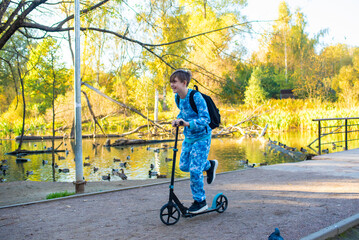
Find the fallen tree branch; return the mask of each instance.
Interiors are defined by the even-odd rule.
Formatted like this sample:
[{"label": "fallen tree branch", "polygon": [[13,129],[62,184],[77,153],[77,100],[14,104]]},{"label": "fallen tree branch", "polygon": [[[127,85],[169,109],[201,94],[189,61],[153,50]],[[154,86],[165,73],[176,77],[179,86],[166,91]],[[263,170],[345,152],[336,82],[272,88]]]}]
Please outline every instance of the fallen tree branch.
[{"label": "fallen tree branch", "polygon": [[[46,150],[23,150],[25,149],[18,150],[18,149],[12,152],[6,153],[6,155],[10,155],[23,156],[31,154],[44,154],[44,153],[48,154],[52,153],[53,150],[52,149]],[[54,152],[58,153],[59,152],[65,152],[65,150],[55,150]]]},{"label": "fallen tree branch", "polygon": [[[160,143],[167,142],[175,141],[175,139],[170,139],[156,140],[152,140],[134,139],[117,139],[112,145],[111,143],[105,146],[107,147],[111,147],[122,146],[131,145],[148,144]],[[181,141],[181,139],[178,140]]]},{"label": "fallen tree branch", "polygon": [[167,130],[163,128],[163,127],[152,120],[143,115],[141,112],[134,108],[123,103],[113,99],[100,91],[92,86],[85,82],[82,82],[82,85],[84,85],[94,91],[100,95],[117,104],[136,113],[150,122],[154,125],[162,129],[167,132],[168,132]]},{"label": "fallen tree branch", "polygon": [[243,124],[243,123],[251,120],[252,118],[257,116],[258,115],[253,116],[256,111],[261,107],[263,106],[261,106],[259,107],[252,112],[247,118],[233,125],[226,128],[224,128],[217,134],[220,134],[225,131],[227,130],[229,131],[233,128],[239,126],[237,125]]},{"label": "fallen tree branch", "polygon": [[97,124],[104,135],[106,135],[106,134],[97,120],[95,114],[94,114],[90,103],[86,93],[83,90],[82,92],[84,95],[87,101],[87,104],[89,108],[90,113],[92,116],[94,123],[94,134],[96,134],[96,124]]},{"label": "fallen tree branch", "polygon": [[147,125],[144,125],[140,126],[133,130],[119,135],[119,137],[123,137],[129,135],[130,135],[137,132],[141,129],[147,127]]},{"label": "fallen tree branch", "polygon": [[[237,128],[242,134],[243,135],[245,135],[245,129],[244,129],[238,126],[246,122],[250,122],[252,123],[252,127],[250,131],[252,131],[253,125],[258,127],[259,128],[263,129],[263,127],[261,127],[253,123],[252,119],[260,116],[260,114],[255,115],[256,112],[264,106],[262,105],[258,107],[251,113],[250,115],[243,120],[233,125],[222,129],[218,134],[222,134],[225,131],[233,132],[232,130],[233,128]],[[270,111],[268,110],[263,113]],[[257,129],[256,131],[258,131]]]}]

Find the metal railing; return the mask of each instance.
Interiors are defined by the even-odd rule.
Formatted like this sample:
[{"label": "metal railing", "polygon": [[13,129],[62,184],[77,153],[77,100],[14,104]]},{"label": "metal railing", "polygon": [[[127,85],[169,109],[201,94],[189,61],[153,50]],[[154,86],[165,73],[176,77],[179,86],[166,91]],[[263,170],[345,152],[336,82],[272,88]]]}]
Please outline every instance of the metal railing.
[{"label": "metal railing", "polygon": [[[309,148],[314,142],[318,141],[318,152],[319,156],[322,152],[321,147],[321,145],[329,144],[333,144],[335,146],[336,143],[345,143],[345,147],[343,147],[344,150],[348,150],[348,142],[352,141],[359,140],[359,138],[349,139],[348,138],[348,133],[357,132],[359,132],[359,130],[353,130],[347,129],[355,126],[359,126],[359,123],[356,124],[348,123],[349,120],[359,120],[359,117],[351,117],[347,118],[337,118],[315,119],[311,120],[314,121],[318,121],[318,138],[308,145]],[[322,137],[329,135],[333,135],[336,134],[344,134],[344,140],[340,141],[337,141],[322,143]],[[335,126],[322,126],[321,122],[326,121],[335,121],[339,122],[344,120],[344,124]],[[335,128],[334,130],[327,133],[322,133],[322,129],[330,129]],[[344,127],[344,131],[340,129]]]}]

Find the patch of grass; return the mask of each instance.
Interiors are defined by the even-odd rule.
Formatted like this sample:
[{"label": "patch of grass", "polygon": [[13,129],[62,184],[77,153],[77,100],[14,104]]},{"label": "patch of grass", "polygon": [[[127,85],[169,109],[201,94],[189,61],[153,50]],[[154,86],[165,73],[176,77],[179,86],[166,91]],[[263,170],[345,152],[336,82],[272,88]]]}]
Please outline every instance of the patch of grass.
[{"label": "patch of grass", "polygon": [[73,195],[76,193],[74,192],[69,192],[65,191],[63,192],[59,192],[51,193],[46,196],[46,199],[51,199],[63,197]]}]

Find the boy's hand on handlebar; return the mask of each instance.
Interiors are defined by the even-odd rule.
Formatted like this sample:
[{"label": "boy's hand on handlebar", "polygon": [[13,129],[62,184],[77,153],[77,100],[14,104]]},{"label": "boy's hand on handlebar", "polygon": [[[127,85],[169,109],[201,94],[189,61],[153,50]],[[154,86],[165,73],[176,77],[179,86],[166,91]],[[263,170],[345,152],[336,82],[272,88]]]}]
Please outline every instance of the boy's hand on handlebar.
[{"label": "boy's hand on handlebar", "polygon": [[177,120],[173,120],[172,125],[173,127],[182,126],[190,126],[188,125],[190,124],[182,119],[175,119]]}]

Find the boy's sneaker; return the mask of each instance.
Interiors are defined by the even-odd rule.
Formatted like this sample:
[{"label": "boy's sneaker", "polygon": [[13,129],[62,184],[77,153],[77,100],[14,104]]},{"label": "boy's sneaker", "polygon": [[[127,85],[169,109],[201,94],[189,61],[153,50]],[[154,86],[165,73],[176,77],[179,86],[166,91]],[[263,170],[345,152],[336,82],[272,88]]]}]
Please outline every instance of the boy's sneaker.
[{"label": "boy's sneaker", "polygon": [[204,200],[201,202],[194,201],[193,203],[188,210],[189,213],[194,213],[194,214],[202,212],[208,209],[208,205],[206,204],[206,200]]},{"label": "boy's sneaker", "polygon": [[211,165],[211,167],[206,171],[207,173],[207,183],[210,184],[215,180],[216,170],[218,166],[218,161],[216,160],[209,160]]}]

